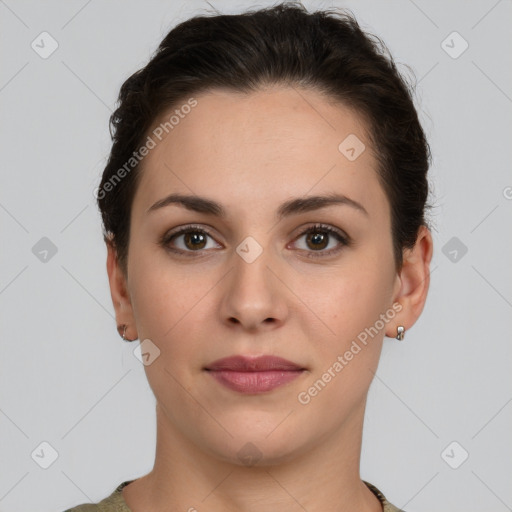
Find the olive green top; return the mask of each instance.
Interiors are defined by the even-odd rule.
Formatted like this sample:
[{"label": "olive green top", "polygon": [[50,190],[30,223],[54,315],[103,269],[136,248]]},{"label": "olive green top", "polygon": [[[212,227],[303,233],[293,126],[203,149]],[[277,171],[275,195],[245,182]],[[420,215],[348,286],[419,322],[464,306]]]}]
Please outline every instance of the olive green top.
[{"label": "olive green top", "polygon": [[[130,480],[121,483],[113,492],[112,494],[96,504],[82,504],[67,510],[64,512],[132,512],[124,500],[121,491],[123,488],[134,480]],[[374,486],[368,482],[364,482],[376,496],[382,504],[383,508],[383,512],[405,512],[388,502],[383,494]]]}]

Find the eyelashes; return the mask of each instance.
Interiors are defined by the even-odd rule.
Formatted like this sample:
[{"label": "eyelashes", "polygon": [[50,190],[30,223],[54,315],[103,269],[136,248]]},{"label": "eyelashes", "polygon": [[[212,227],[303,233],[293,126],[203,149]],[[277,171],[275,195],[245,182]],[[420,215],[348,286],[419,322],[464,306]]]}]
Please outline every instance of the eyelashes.
[{"label": "eyelashes", "polygon": [[[352,242],[346,233],[332,226],[324,224],[315,224],[303,230],[291,242],[295,244],[299,240],[306,236],[306,248],[297,249],[302,253],[305,253],[305,257],[314,258],[328,257],[338,253],[345,247],[350,246]],[[187,257],[199,257],[204,256],[205,251],[223,247],[214,242],[214,247],[208,247],[208,239],[215,240],[210,231],[203,226],[199,225],[187,225],[167,233],[160,239],[159,244],[165,249],[170,252]],[[327,247],[331,244],[333,238],[337,243],[337,246],[326,251],[324,245],[327,241]],[[180,241],[182,247],[176,247],[176,241]],[[307,244],[312,244],[313,249],[308,249]]]}]

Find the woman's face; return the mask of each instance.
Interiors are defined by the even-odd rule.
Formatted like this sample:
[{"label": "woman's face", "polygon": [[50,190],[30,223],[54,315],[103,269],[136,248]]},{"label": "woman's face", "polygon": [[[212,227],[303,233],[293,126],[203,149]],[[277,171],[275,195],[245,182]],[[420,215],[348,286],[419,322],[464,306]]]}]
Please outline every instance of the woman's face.
[{"label": "woman's face", "polygon": [[[348,425],[356,425],[362,416],[366,395],[378,362],[384,335],[394,336],[400,323],[399,303],[395,303],[401,284],[393,257],[389,203],[378,180],[376,163],[360,118],[345,106],[335,105],[314,91],[282,87],[245,95],[221,90],[194,96],[198,104],[180,118],[143,160],[141,177],[132,207],[126,283],[133,321],[130,327],[146,345],[152,362],[144,368],[169,432],[209,454],[241,465],[244,453],[276,463],[299,455],[325,441],[347,435]],[[236,355],[251,357],[269,354],[294,362],[301,371],[261,372],[259,376],[226,371],[211,371],[213,361]],[[341,197],[340,202],[310,201],[311,197]],[[172,193],[188,197],[184,202],[164,201]]]}]

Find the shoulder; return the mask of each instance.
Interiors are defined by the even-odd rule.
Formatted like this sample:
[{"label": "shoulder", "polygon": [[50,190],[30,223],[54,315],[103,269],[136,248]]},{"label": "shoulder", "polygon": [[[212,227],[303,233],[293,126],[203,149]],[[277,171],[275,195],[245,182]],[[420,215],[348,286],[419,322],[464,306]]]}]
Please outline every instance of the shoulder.
[{"label": "shoulder", "polygon": [[378,488],[371,484],[363,480],[363,481],[371,491],[372,491],[382,504],[383,508],[383,512],[406,512],[398,508],[389,502],[384,495]]},{"label": "shoulder", "polygon": [[78,505],[63,512],[131,512],[123,498],[121,491],[127,485],[134,480],[128,480],[130,481],[125,481],[118,485],[111,494],[99,502],[97,503],[87,503]]},{"label": "shoulder", "polygon": [[63,512],[96,512],[99,510],[97,504],[83,504],[72,508],[65,511]]}]

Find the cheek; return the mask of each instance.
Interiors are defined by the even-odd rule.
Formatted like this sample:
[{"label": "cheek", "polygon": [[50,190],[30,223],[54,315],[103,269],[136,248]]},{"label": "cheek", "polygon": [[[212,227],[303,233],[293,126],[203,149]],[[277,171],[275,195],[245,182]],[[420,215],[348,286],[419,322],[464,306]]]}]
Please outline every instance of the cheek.
[{"label": "cheek", "polygon": [[[148,382],[158,402],[165,404],[177,404],[184,415],[198,415],[199,411],[188,400],[183,390],[191,388],[194,384],[193,379],[200,370],[203,360],[197,357],[205,350],[200,343],[204,336],[205,326],[204,322],[205,314],[201,314],[203,303],[200,299],[208,292],[200,279],[192,279],[183,272],[163,268],[156,265],[147,265],[137,275],[137,279],[134,279],[132,301],[135,319],[140,340],[150,339],[159,350],[159,355],[152,363],[144,367]],[[177,423],[179,418],[166,408]]]},{"label": "cheek", "polygon": [[[337,279],[331,279],[329,286],[329,302],[324,303],[325,317],[332,333],[322,336],[321,343],[316,343],[314,349],[316,353],[314,371],[301,391],[299,401],[308,413],[313,428],[333,427],[362,403],[370,385],[378,365],[386,323],[380,317],[389,310],[392,291],[388,271],[374,266],[360,264],[350,272],[345,273]],[[327,417],[324,411],[332,411]]]},{"label": "cheek", "polygon": [[[205,319],[214,307],[211,301],[213,296],[211,292],[220,279],[217,273],[208,272],[206,268],[202,269],[200,263],[193,264],[171,262],[167,253],[159,248],[153,248],[149,243],[144,247],[136,248],[133,252],[132,266],[129,270],[131,299],[138,333],[140,340],[149,339],[160,349],[160,356],[157,360],[182,380],[186,378],[192,360],[197,367],[193,370],[199,370],[204,361],[204,341],[209,329]],[[152,365],[145,368],[153,376]]]},{"label": "cheek", "polygon": [[338,280],[332,279],[329,284],[330,289],[328,306],[332,325],[337,337],[341,337],[345,341],[353,339],[361,332],[375,324],[381,315],[389,308],[393,290],[392,285],[392,268],[374,266],[360,262],[356,268],[346,270]]},{"label": "cheek", "polygon": [[[322,311],[330,330],[315,347],[318,357],[314,374],[310,380],[315,383],[318,379],[329,380],[329,392],[322,392],[323,400],[333,406],[340,398],[340,392],[350,403],[349,395],[355,400],[361,398],[361,393],[365,393],[374,374],[369,370],[376,371],[387,324],[392,318],[390,312],[394,315],[394,310],[391,311],[394,276],[394,264],[392,258],[376,258],[380,251],[376,248],[364,253],[360,252],[352,258],[345,260],[345,267],[325,283],[328,293],[322,302],[317,302],[315,307]],[[331,378],[324,374],[329,371],[337,377]]]},{"label": "cheek", "polygon": [[130,236],[128,271],[130,294],[140,340],[147,338],[154,339],[157,344],[192,307],[195,289],[191,275],[190,267],[171,264],[168,254],[156,243],[157,233],[152,233],[136,226]]},{"label": "cheek", "polygon": [[188,322],[193,314],[194,308],[200,303],[201,299],[207,292],[207,286],[205,282],[190,275],[190,270],[182,269],[172,269],[168,266],[156,265],[154,261],[146,265],[141,265],[141,269],[134,272],[133,281],[131,285],[133,306],[139,334],[162,342],[171,337],[175,331],[179,330],[181,325]]},{"label": "cheek", "polygon": [[360,330],[361,330],[373,324],[379,316],[388,306],[392,290],[389,284],[389,279],[383,279],[384,273],[379,273],[366,275],[362,278],[357,279],[357,282],[352,282],[350,299],[345,299],[347,311],[347,313],[352,319],[351,323]]}]

